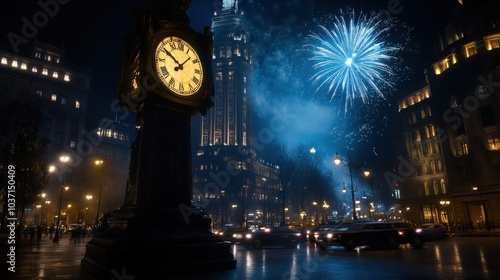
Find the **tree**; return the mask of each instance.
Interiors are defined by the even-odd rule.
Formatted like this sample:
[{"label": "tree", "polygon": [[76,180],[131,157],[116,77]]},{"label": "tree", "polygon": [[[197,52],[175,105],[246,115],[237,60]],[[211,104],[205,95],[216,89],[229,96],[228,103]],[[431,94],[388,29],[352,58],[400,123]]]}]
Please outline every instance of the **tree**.
[{"label": "tree", "polygon": [[[47,126],[49,117],[47,112],[39,102],[29,101],[12,101],[0,110],[2,119],[4,122],[0,130],[0,174],[3,182],[7,182],[7,169],[9,165],[15,167],[15,190],[16,212],[19,218],[19,229],[23,228],[22,222],[25,208],[35,203],[38,198],[38,194],[46,187],[48,176],[47,164],[48,162],[48,148],[49,140],[45,133]],[[7,202],[6,204],[7,184],[2,184],[2,189],[0,190],[4,197],[2,221],[2,231],[6,232]]]}]

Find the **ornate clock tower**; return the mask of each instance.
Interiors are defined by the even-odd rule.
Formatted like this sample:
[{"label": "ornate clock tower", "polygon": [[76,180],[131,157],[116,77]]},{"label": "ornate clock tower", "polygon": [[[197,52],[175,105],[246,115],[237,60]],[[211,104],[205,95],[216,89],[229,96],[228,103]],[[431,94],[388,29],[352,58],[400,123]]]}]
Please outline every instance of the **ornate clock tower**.
[{"label": "ornate clock tower", "polygon": [[212,35],[209,28],[205,28],[204,34],[200,34],[189,28],[189,19],[186,14],[190,0],[175,0],[168,1],[154,0],[145,11],[136,10],[136,26],[134,34],[125,42],[118,90],[121,104],[130,110],[137,112],[137,137],[133,144],[125,201],[120,210],[114,211],[107,230],[96,236],[88,243],[86,253],[81,265],[82,276],[86,279],[111,279],[115,273],[125,271],[127,275],[137,276],[141,279],[160,279],[189,272],[211,269],[232,269],[237,264],[230,250],[230,244],[221,240],[210,232],[210,219],[206,218],[203,209],[192,206],[191,142],[190,127],[191,117],[199,112],[203,114],[212,106],[213,78],[211,67]]}]

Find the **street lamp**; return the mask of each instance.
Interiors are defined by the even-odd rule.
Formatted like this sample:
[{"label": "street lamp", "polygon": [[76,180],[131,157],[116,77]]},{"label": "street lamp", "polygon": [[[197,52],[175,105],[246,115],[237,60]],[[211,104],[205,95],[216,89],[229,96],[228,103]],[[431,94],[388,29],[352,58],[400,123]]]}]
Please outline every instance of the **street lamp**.
[{"label": "street lamp", "polygon": [[325,220],[325,218],[327,211],[327,210],[329,207],[329,205],[325,202],[327,201],[323,201],[323,206],[322,204],[323,210],[323,224],[326,224],[326,220],[329,218],[327,216]]},{"label": "street lamp", "polygon": [[60,228],[59,230],[60,224],[61,209],[62,203],[63,191],[68,191],[69,189],[69,187],[68,186],[64,186],[64,182],[60,190],[59,206],[58,209],[58,215],[57,219],[55,236],[54,237],[53,242],[58,242],[60,237],[59,236]]},{"label": "street lamp", "polygon": [[[95,221],[95,225],[97,225],[99,221],[100,209],[101,198],[102,188],[102,177],[100,180],[99,190],[98,201],[97,211]],[[96,160],[95,163],[96,166],[99,166],[103,164],[105,162],[102,160]]]},{"label": "street lamp", "polygon": [[[60,190],[60,196],[59,201],[58,214],[56,228],[55,236],[54,237],[53,242],[57,242],[59,241],[60,229],[59,230],[60,224],[61,209],[62,203],[63,191],[68,191],[69,187],[65,185],[64,181],[64,177],[63,176],[62,184]],[[65,164],[69,161],[70,157],[66,155],[64,155],[60,157],[60,161]],[[55,169],[54,165],[53,167],[52,165],[50,168],[49,166],[49,171],[52,170],[52,173]]]},{"label": "street lamp", "polygon": [[[355,192],[354,186],[353,182],[352,169],[358,169],[362,166],[361,165],[357,165],[352,162],[351,163],[349,152],[347,160],[342,158],[336,152],[336,155],[334,159],[334,163],[338,166],[339,164],[343,162],[345,166],[349,168],[350,179],[351,183],[351,192],[353,217],[354,220],[357,220],[356,208],[354,192]],[[364,165],[365,168],[363,174],[367,177],[370,173],[366,166],[366,162]],[[345,185],[343,191],[344,193],[345,191]]]}]

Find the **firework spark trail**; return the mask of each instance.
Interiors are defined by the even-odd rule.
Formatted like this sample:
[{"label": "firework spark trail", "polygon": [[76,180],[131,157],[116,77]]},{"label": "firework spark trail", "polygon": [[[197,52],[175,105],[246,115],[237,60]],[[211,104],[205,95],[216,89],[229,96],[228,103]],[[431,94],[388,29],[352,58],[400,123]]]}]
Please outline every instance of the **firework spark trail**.
[{"label": "firework spark trail", "polygon": [[370,17],[360,14],[356,19],[354,12],[334,17],[333,27],[329,29],[323,25],[319,25],[322,34],[313,33],[308,37],[315,42],[305,46],[311,49],[312,56],[310,60],[314,62],[313,68],[316,72],[310,78],[317,87],[316,93],[327,87],[327,91],[331,94],[330,102],[339,94],[345,94],[340,98],[344,100],[344,110],[346,114],[349,104],[352,108],[355,98],[359,95],[363,103],[367,103],[372,92],[383,98],[382,86],[392,87],[391,77],[395,75],[388,63],[396,58],[390,54],[399,51],[397,47],[388,46],[383,40],[384,35],[388,31],[388,27],[383,28],[381,22],[375,17]]}]

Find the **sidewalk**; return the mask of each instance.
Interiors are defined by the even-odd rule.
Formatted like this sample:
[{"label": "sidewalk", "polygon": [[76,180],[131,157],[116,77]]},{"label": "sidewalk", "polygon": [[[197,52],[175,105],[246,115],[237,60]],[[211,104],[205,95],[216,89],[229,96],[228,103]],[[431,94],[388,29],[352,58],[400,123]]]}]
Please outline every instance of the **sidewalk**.
[{"label": "sidewalk", "polygon": [[52,240],[44,236],[39,244],[29,244],[29,240],[23,245],[16,247],[16,261],[15,272],[7,271],[6,263],[4,260],[6,257],[6,253],[2,251],[2,261],[0,279],[10,279],[23,280],[34,279],[38,280],[67,279],[75,280],[80,279],[80,264],[81,260],[84,256],[86,248],[86,244],[92,237],[83,238],[79,241],[75,242],[69,240],[69,236],[64,235],[58,243],[53,243]]}]

